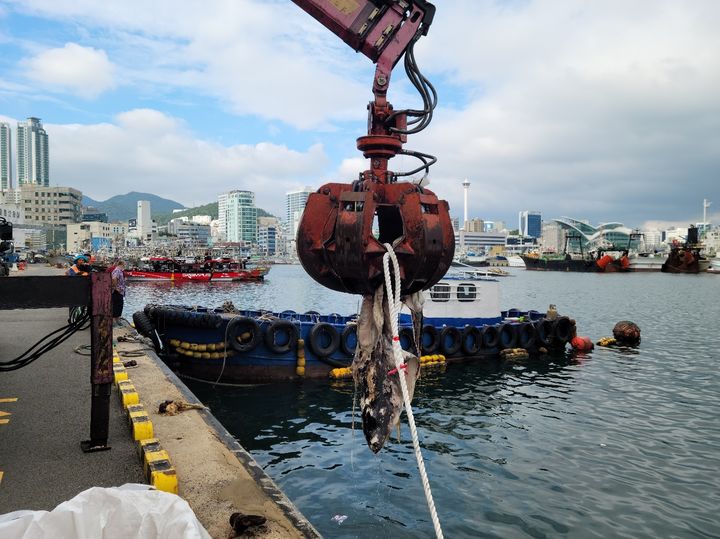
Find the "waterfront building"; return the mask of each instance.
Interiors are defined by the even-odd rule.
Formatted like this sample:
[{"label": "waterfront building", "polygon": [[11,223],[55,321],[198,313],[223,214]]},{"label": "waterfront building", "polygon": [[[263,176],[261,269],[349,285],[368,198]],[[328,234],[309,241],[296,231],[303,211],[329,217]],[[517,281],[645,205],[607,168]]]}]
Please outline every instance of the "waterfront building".
[{"label": "waterfront building", "polygon": [[30,116],[26,122],[17,122],[17,163],[18,185],[27,184],[33,184],[43,186],[49,186],[49,147],[48,136],[43,127],[41,120]]},{"label": "waterfront building", "polygon": [[279,223],[277,218],[273,217],[258,217],[257,221],[258,233],[257,242],[258,252],[265,256],[273,256],[278,253],[277,242],[279,235]]},{"label": "waterfront building", "polygon": [[174,219],[168,222],[167,230],[169,234],[174,235],[185,245],[202,246],[208,246],[211,235],[211,228],[209,224],[203,224],[191,221],[186,217]]},{"label": "waterfront building", "polygon": [[526,211],[528,210],[519,212],[519,224],[518,231],[521,236],[527,236],[535,238],[540,238],[542,231],[542,219],[540,211]]},{"label": "waterfront building", "polygon": [[87,206],[89,207],[83,207],[81,211],[81,221],[87,222],[98,221],[107,223],[108,219],[107,214],[103,212],[96,208]]},{"label": "waterfront building", "polygon": [[2,122],[0,122],[0,190],[4,191],[12,188],[13,184],[12,167],[12,141],[10,124]]},{"label": "waterfront building", "polygon": [[647,228],[640,231],[643,236],[644,245],[640,250],[648,252],[656,250],[660,250],[664,247],[663,242],[663,236],[662,231],[656,228]]},{"label": "waterfront building", "polygon": [[553,220],[564,230],[565,234],[572,236],[570,250],[576,250],[581,248],[586,252],[600,249],[611,250],[640,249],[642,240],[638,237],[631,240],[632,230],[617,222],[604,223],[597,226],[590,225],[587,221],[566,217]]},{"label": "waterfront building", "polygon": [[137,236],[143,243],[151,241],[153,238],[153,222],[151,216],[151,205],[150,201],[137,201],[137,209],[136,232]]},{"label": "waterfront building", "polygon": [[72,253],[92,251],[96,252],[104,249],[109,250],[113,242],[113,227],[106,222],[96,221],[90,221],[86,222],[67,224],[67,250]]},{"label": "waterfront building", "polygon": [[218,196],[218,204],[220,228],[224,242],[239,243],[255,244],[257,240],[257,210],[254,192],[242,190],[234,190]]},{"label": "waterfront building", "polygon": [[465,222],[465,232],[481,233],[485,232],[485,222],[481,219],[472,219]]},{"label": "waterfront building", "polygon": [[479,253],[485,252],[494,246],[498,246],[505,247],[507,236],[505,233],[485,232],[467,232],[463,231],[462,238],[462,246],[461,243],[461,236],[459,231],[455,231],[454,238],[455,239],[456,251],[460,252],[463,246],[465,251]]},{"label": "waterfront building", "polygon": [[210,226],[212,221],[212,217],[209,215],[195,215],[190,218],[190,221],[198,224]]},{"label": "waterfront building", "polygon": [[285,194],[285,221],[287,224],[287,230],[288,238],[294,243],[300,221],[306,205],[308,197],[316,190],[310,187],[306,187],[299,191],[291,191]]},{"label": "waterfront building", "polygon": [[25,213],[26,221],[30,224],[40,224],[65,225],[80,221],[82,194],[79,190],[68,187],[52,187],[26,183],[19,186],[19,190]]},{"label": "waterfront building", "polygon": [[557,253],[562,252],[565,242],[565,233],[562,227],[557,222],[552,222],[548,223],[543,223],[542,232],[540,240],[540,249],[544,252],[555,252]]}]

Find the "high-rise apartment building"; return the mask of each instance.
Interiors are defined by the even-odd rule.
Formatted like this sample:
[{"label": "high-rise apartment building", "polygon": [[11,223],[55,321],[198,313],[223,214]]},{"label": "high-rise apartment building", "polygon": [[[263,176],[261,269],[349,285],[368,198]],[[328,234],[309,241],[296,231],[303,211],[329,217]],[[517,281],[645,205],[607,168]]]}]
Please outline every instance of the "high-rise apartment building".
[{"label": "high-rise apartment building", "polygon": [[0,189],[4,191],[12,188],[12,162],[11,157],[12,153],[11,134],[11,129],[9,124],[7,123],[0,122]]},{"label": "high-rise apartment building", "polygon": [[39,118],[29,117],[26,122],[17,122],[17,164],[18,184],[32,184],[44,186],[49,186],[49,152],[48,137]]},{"label": "high-rise apartment building", "polygon": [[310,187],[306,187],[302,190],[289,192],[286,193],[286,218],[288,237],[293,241],[295,240],[300,220],[304,211],[309,195],[317,191]]},{"label": "high-rise apartment building", "polygon": [[255,205],[255,196],[252,191],[235,190],[219,195],[218,200],[220,230],[223,234],[225,241],[232,242],[244,242],[252,244],[257,243],[257,209]]},{"label": "high-rise apartment building", "polygon": [[522,236],[527,236],[536,238],[540,238],[542,234],[542,222],[541,213],[537,211],[521,211],[519,214],[519,234]]}]

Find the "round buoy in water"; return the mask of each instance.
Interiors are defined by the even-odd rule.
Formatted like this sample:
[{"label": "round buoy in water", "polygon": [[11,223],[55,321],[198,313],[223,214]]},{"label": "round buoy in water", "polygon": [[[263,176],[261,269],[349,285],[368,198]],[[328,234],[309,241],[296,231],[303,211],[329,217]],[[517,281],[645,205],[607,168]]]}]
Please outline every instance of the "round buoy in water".
[{"label": "round buoy in water", "polygon": [[577,351],[588,351],[593,349],[595,344],[589,339],[591,338],[587,337],[576,336],[571,339],[570,343],[573,349]]},{"label": "round buoy in water", "polygon": [[616,340],[618,344],[628,346],[636,346],[640,344],[640,328],[634,323],[630,321],[620,321],[613,327],[613,336]]}]

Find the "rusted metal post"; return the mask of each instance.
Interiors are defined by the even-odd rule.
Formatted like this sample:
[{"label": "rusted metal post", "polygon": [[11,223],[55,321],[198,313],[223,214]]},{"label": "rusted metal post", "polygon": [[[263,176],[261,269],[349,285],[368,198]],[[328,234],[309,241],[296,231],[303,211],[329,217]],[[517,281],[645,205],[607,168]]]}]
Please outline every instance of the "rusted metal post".
[{"label": "rusted metal post", "polygon": [[92,386],[91,409],[90,439],[81,443],[82,451],[87,452],[99,451],[111,449],[107,444],[109,427],[109,404],[112,384],[114,377],[112,366],[112,321],[111,298],[111,275],[107,273],[91,273],[91,382]]}]

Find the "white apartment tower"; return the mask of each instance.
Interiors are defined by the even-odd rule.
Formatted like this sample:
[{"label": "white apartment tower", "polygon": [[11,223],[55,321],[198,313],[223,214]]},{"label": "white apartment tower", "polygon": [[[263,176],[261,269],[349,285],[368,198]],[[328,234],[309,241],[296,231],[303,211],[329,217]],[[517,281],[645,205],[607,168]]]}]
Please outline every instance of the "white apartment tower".
[{"label": "white apartment tower", "polygon": [[316,190],[306,186],[303,190],[288,192],[286,194],[286,220],[289,238],[294,241],[297,234],[298,226],[306,205],[309,195],[315,192]]},{"label": "white apartment tower", "polygon": [[26,122],[17,122],[17,164],[18,184],[34,184],[44,186],[49,186],[49,153],[48,136],[42,125],[41,120],[30,116]]},{"label": "white apartment tower", "polygon": [[0,122],[0,189],[4,191],[12,188],[12,184],[11,135],[10,125],[7,123]]}]

